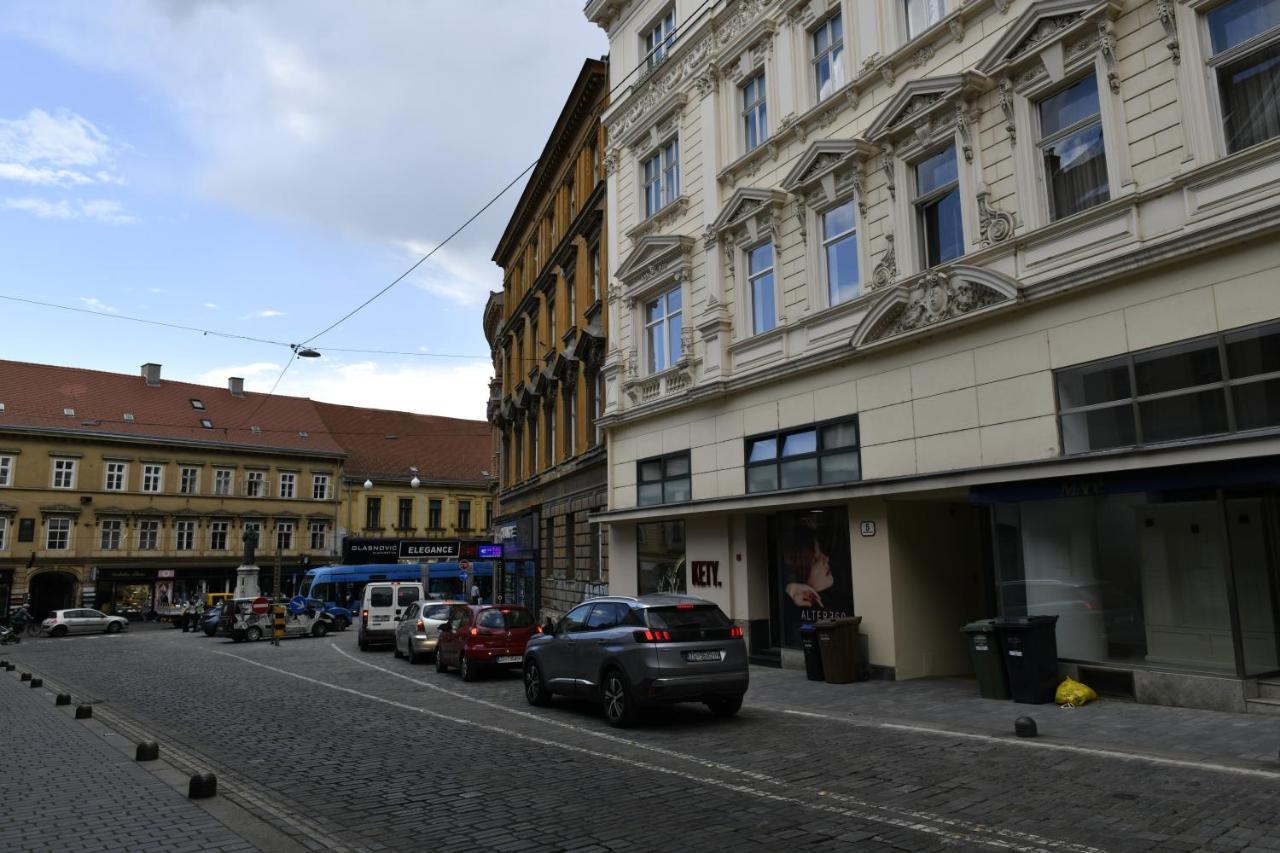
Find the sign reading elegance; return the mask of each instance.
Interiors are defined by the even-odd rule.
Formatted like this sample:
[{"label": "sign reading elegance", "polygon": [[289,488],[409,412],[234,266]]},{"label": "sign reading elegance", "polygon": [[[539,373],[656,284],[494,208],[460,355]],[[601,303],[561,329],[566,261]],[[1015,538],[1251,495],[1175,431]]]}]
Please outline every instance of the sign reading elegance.
[{"label": "sign reading elegance", "polygon": [[398,555],[400,559],[415,559],[419,560],[430,559],[457,560],[461,553],[459,540],[413,540],[405,539],[399,541],[399,550]]}]

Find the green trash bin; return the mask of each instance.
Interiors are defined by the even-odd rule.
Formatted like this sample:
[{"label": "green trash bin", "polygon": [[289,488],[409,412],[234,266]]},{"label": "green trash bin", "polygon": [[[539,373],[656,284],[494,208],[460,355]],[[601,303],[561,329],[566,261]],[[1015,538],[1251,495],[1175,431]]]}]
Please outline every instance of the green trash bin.
[{"label": "green trash bin", "polygon": [[824,679],[828,683],[848,683],[860,680],[862,670],[858,627],[862,617],[854,616],[816,623]]},{"label": "green trash bin", "polygon": [[980,694],[983,698],[1008,700],[1010,695],[1000,639],[995,627],[995,619],[985,619],[969,623],[961,629],[967,636],[970,657],[978,682]]}]

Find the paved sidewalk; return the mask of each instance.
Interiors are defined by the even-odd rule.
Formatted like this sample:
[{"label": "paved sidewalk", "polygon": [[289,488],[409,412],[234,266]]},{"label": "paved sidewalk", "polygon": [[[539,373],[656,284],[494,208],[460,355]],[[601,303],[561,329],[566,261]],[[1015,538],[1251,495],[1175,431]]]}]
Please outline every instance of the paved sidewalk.
[{"label": "paved sidewalk", "polygon": [[776,709],[827,715],[860,724],[917,726],[970,734],[1013,737],[1013,719],[1024,714],[1035,719],[1042,742],[1266,770],[1280,774],[1280,716],[1229,713],[1150,705],[1104,698],[1080,708],[1064,709],[1052,704],[1030,705],[981,698],[973,679],[951,678],[921,679],[898,682],[871,681],[848,684],[829,684],[807,680],[804,671],[752,667],[748,704]]},{"label": "paved sidewalk", "polygon": [[76,721],[68,707],[58,708],[50,691],[18,680],[21,668],[12,672],[0,671],[0,732],[4,733],[6,780],[0,799],[0,850],[45,851],[223,851],[227,853],[256,850],[198,806],[105,741],[84,721]]}]

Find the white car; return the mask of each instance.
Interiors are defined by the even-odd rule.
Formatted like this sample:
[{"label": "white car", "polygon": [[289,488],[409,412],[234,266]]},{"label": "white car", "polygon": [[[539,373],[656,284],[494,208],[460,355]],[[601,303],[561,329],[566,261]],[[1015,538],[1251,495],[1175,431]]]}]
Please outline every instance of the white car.
[{"label": "white car", "polygon": [[394,653],[396,657],[406,656],[414,665],[424,658],[430,660],[436,652],[440,626],[449,620],[454,606],[467,604],[462,601],[440,601],[427,599],[412,603],[398,619],[394,640]]},{"label": "white car", "polygon": [[73,633],[94,633],[105,632],[111,634],[117,633],[128,628],[128,620],[118,616],[109,616],[99,611],[90,609],[66,609],[54,611],[42,623],[42,632],[52,637],[61,637]]}]

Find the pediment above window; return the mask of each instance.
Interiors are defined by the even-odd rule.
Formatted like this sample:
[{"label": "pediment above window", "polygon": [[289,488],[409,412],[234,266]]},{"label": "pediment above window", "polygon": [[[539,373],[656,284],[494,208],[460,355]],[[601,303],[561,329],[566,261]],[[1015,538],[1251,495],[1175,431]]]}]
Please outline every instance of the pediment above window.
[{"label": "pediment above window", "polygon": [[971,71],[966,71],[960,74],[914,80],[903,86],[881,111],[866,133],[866,139],[877,144],[893,144],[905,137],[913,136],[922,144],[944,127],[952,127],[970,112],[969,104],[977,95],[991,88],[991,81],[984,75]]},{"label": "pediment above window", "polygon": [[851,189],[856,193],[860,207],[865,214],[862,183],[866,164],[878,154],[877,149],[863,139],[823,139],[811,143],[782,182],[783,189],[796,195],[807,205],[818,206],[832,201],[847,189]]},{"label": "pediment above window", "polygon": [[623,285],[622,298],[631,302],[652,288],[672,280],[682,280],[689,277],[692,269],[692,253],[695,243],[695,238],[682,235],[650,235],[637,239],[635,248],[622,263],[615,275]]},{"label": "pediment above window", "polygon": [[1003,274],[982,267],[959,265],[944,269],[928,271],[907,279],[887,290],[868,311],[853,334],[851,345],[857,349],[915,334],[932,327],[947,324],[1015,302],[1020,291],[1017,281]]},{"label": "pediment above window", "polygon": [[645,98],[646,107],[644,121],[637,121],[626,130],[619,133],[616,139],[619,145],[637,152],[656,147],[667,137],[676,132],[678,128],[680,114],[689,99],[685,91],[677,89],[660,93],[654,90],[647,92]]},{"label": "pediment above window", "polygon": [[708,232],[708,238],[737,240],[741,235],[753,242],[766,233],[777,233],[780,229],[781,218],[787,199],[787,194],[779,190],[763,188],[739,188],[732,195]]},{"label": "pediment above window", "polygon": [[[1113,0],[1035,0],[975,67],[991,77],[1013,77],[1025,82],[1045,74],[1054,82],[1063,78],[1068,58],[1094,47],[1102,51],[1114,69],[1115,53],[1114,22],[1122,12],[1121,5]],[[1113,89],[1118,83],[1118,77],[1113,76],[1111,82]]]}]

